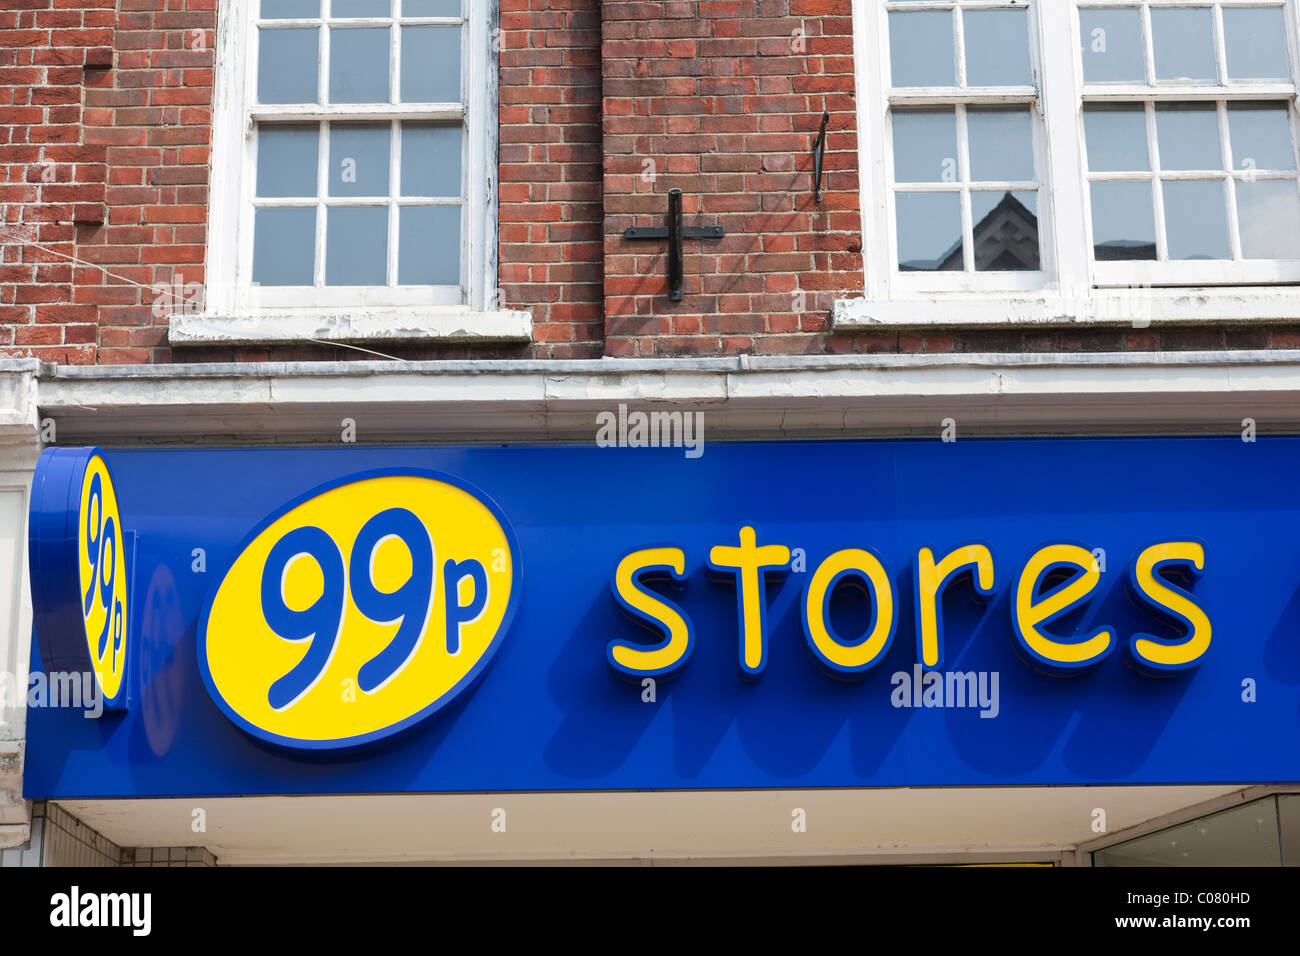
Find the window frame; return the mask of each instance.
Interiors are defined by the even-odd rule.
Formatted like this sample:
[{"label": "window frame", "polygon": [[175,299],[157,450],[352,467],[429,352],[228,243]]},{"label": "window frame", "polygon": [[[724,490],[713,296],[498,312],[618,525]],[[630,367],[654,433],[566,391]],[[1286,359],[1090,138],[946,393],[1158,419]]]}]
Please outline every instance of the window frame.
[{"label": "window frame", "polygon": [[[1053,215],[1049,145],[1037,88],[1043,74],[1043,44],[1034,41],[1037,4],[1028,10],[1031,84],[1024,87],[908,87],[892,93],[888,17],[890,10],[935,10],[933,3],[909,3],[904,0],[877,0],[876,7],[879,82],[880,170],[883,175],[872,194],[885,196],[887,272],[893,289],[904,296],[934,292],[988,292],[1031,291],[1045,287],[1055,266],[1052,245],[1039,240],[1040,270],[1015,272],[904,272],[897,267],[897,192],[936,192],[932,184],[896,181],[893,168],[892,111],[896,108],[954,108],[965,111],[974,108],[1020,106],[1029,108],[1038,185],[1040,235],[1051,230]],[[1025,3],[1014,0],[949,0],[964,9],[1026,9]],[[958,120],[958,166],[969,172],[969,150],[964,121]],[[960,192],[970,192],[969,180],[961,180]],[[964,43],[964,38],[955,38],[955,43]]]},{"label": "window frame", "polygon": [[[1226,49],[1221,16],[1214,15],[1214,39],[1218,84],[1160,83],[1153,75],[1153,44],[1148,11],[1153,8],[1198,7],[1218,11],[1225,7],[1258,7],[1279,6],[1258,0],[1071,0],[1070,9],[1076,34],[1076,49],[1083,49],[1078,8],[1120,8],[1137,6],[1141,12],[1147,84],[1085,84],[1081,56],[1076,64],[1080,117],[1080,153],[1086,165],[1086,149],[1082,129],[1082,111],[1087,105],[1103,103],[1145,107],[1149,142],[1155,138],[1154,115],[1162,103],[1200,103],[1213,104],[1263,101],[1287,104],[1296,169],[1300,174],[1300,116],[1297,112],[1297,96],[1300,92],[1300,47],[1296,46],[1300,28],[1299,4],[1294,0],[1284,0],[1280,5],[1287,31],[1287,50],[1292,77],[1290,85],[1260,81],[1233,81],[1227,76]],[[1235,187],[1230,186],[1225,208],[1234,258],[1226,260],[1112,261],[1092,262],[1093,285],[1100,287],[1218,285],[1300,282],[1300,260],[1267,260],[1236,258],[1241,233],[1236,221]],[[1155,170],[1159,156],[1152,156],[1149,179],[1207,181],[1199,171],[1179,176],[1180,171]],[[1167,246],[1167,223],[1160,197],[1154,201],[1157,249]],[[1220,109],[1220,150],[1226,154],[1229,148],[1224,111]],[[1240,169],[1225,169],[1219,181],[1242,179]],[[1092,222],[1090,214],[1085,221],[1088,231],[1088,250],[1092,249]],[[1084,194],[1090,194],[1091,173],[1085,174]],[[1112,174],[1097,177],[1110,182],[1120,178]],[[1163,197],[1163,187],[1155,196]]]},{"label": "window frame", "polygon": [[[498,69],[495,47],[497,4],[462,0],[460,18],[420,18],[421,22],[461,24],[462,98],[456,104],[294,104],[264,105],[257,103],[257,0],[225,7],[218,30],[214,81],[212,162],[205,305],[206,316],[255,316],[345,311],[351,313],[440,313],[491,312],[496,310],[497,216],[496,165]],[[449,119],[463,121],[461,286],[259,286],[252,284],[252,253],[258,122],[436,121]],[[318,153],[318,192],[325,189],[327,151]],[[318,222],[315,255],[320,256],[325,228]],[[321,29],[328,20],[330,0],[321,0]],[[319,62],[318,84],[328,83],[327,63]],[[390,77],[400,67],[391,44]],[[368,19],[348,19],[348,26],[376,25]],[[390,244],[396,225],[390,214]],[[328,130],[322,131],[322,141],[328,143]],[[390,164],[401,160],[390,153]]]},{"label": "window frame", "polygon": [[[853,0],[865,299],[837,300],[833,318],[836,329],[857,330],[885,325],[910,326],[1113,324],[1146,325],[1153,321],[1197,321],[1194,303],[1221,297],[1226,303],[1203,314],[1241,319],[1247,317],[1225,300],[1232,296],[1246,309],[1268,297],[1265,320],[1271,320],[1276,297],[1258,288],[1244,296],[1233,296],[1248,284],[1300,281],[1300,260],[1235,260],[1172,262],[1094,262],[1083,112],[1085,89],[1091,99],[1132,96],[1137,103],[1149,98],[1179,101],[1188,90],[1217,99],[1260,100],[1261,82],[1197,88],[1170,83],[1137,87],[1083,83],[1079,6],[1141,6],[1140,0],[1045,0],[1030,7],[1030,60],[1038,92],[1033,98],[1036,159],[1039,177],[1040,256],[1044,268],[1038,273],[901,272],[897,266],[891,112],[894,106],[948,106],[954,102],[953,88],[892,91],[887,0]],[[1300,90],[1300,0],[1287,0],[1284,6],[1293,84]],[[1300,96],[1288,89],[1293,141],[1300,168]],[[1025,8],[1027,0],[965,0],[963,6],[976,9]],[[1157,5],[1212,6],[1211,0],[1150,0]],[[934,9],[934,4],[891,0],[894,9]],[[1011,90],[1007,102],[1028,102],[1025,90]],[[1071,51],[1071,69],[1063,66],[1059,50]],[[1250,0],[1224,0],[1230,5],[1260,6]],[[995,105],[996,95],[979,99],[977,105]],[[1242,271],[1241,262],[1262,267]]]}]

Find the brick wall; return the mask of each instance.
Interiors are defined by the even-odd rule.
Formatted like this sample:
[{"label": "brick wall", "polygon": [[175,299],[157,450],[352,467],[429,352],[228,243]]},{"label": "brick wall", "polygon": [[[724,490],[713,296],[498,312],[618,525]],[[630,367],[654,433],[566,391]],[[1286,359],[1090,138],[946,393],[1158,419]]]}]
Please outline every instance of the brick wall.
[{"label": "brick wall", "polygon": [[[371,355],[342,347],[168,348],[166,308],[155,308],[155,284],[204,282],[214,48],[218,0],[6,0],[0,15],[0,230],[0,351],[68,364],[188,361],[367,359]],[[598,357],[602,351],[599,129],[599,0],[501,0],[500,275],[504,306],[532,309],[536,333],[534,346],[382,346],[382,350],[406,358]]]},{"label": "brick wall", "polygon": [[532,308],[537,358],[590,358],[602,355],[604,330],[602,276],[600,0],[501,0],[500,144],[499,149],[500,201],[499,219],[500,283],[506,304]]},{"label": "brick wall", "polygon": [[[1300,347],[1300,326],[1258,327],[832,334],[828,318],[833,296],[862,290],[850,0],[500,0],[500,281],[504,306],[531,309],[536,333],[532,346],[383,347],[404,358],[541,358],[892,351],[1019,351]],[[371,358],[341,346],[170,349],[166,343],[167,308],[155,308],[154,284],[204,281],[214,30],[226,0],[4,0],[0,20],[0,353],[65,363]],[[660,224],[673,185],[684,190],[688,224],[723,224],[727,237],[685,244],[685,300],[673,305],[666,299],[663,243],[630,243],[621,237],[628,224]],[[812,201],[810,150],[823,107],[831,112],[823,203]]]},{"label": "brick wall", "polygon": [[102,86],[111,73],[115,23],[114,0],[89,0],[73,4],[48,0],[6,0],[0,15],[0,231],[0,343],[5,352],[65,363],[93,363],[99,338],[97,301],[73,295],[74,267],[71,259],[86,236],[104,234],[108,150],[104,142],[89,135],[83,99]]},{"label": "brick wall", "polygon": [[[616,356],[759,354],[825,351],[828,347],[830,303],[835,295],[862,294],[851,0],[641,0],[603,4],[605,279],[607,352]],[[720,224],[727,232],[721,240],[685,240],[683,300],[673,304],[666,298],[665,245],[622,238],[627,225],[662,225],[669,188],[681,188],[687,224]],[[811,148],[824,109],[830,111],[822,202],[813,201]]]}]

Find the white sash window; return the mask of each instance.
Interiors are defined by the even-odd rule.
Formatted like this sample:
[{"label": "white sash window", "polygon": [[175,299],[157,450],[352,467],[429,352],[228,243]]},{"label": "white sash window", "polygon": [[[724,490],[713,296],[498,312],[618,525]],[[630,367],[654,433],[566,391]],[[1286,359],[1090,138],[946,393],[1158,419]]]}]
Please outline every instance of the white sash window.
[{"label": "white sash window", "polygon": [[[1297,153],[1297,15],[1291,0],[857,0],[856,16],[866,300],[853,304],[866,323],[941,324],[986,323],[1123,320],[1106,314],[1106,303],[1141,289],[1141,319],[1270,318],[1287,310],[1257,287],[1300,282],[1300,160]],[[1174,302],[1188,287],[1209,288],[1211,306],[1196,313]],[[1233,306],[1213,288],[1256,286]]]},{"label": "white sash window", "polygon": [[255,0],[224,6],[218,59],[207,312],[240,315],[282,310],[451,308],[480,311],[494,309],[496,225],[495,216],[496,60],[486,5],[465,0]]}]

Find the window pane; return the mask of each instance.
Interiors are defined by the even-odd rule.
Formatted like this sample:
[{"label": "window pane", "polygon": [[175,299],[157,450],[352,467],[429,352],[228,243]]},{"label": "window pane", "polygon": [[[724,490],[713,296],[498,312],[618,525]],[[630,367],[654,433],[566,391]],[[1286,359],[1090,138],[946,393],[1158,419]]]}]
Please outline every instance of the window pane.
[{"label": "window pane", "polygon": [[460,197],[462,185],[462,127],[421,123],[403,123],[401,133],[401,195],[406,196],[439,197]]},{"label": "window pane", "polygon": [[1290,81],[1291,74],[1286,44],[1287,40],[1286,25],[1281,7],[1269,8],[1225,8],[1223,12],[1224,34],[1229,76],[1234,79],[1264,79]]},{"label": "window pane", "polygon": [[318,28],[287,28],[283,29],[259,29],[258,78],[258,102],[268,104],[307,103],[317,102],[318,52]]},{"label": "window pane", "polygon": [[403,26],[401,30],[401,102],[461,102],[461,32],[458,26]]},{"label": "window pane", "polygon": [[1011,192],[974,190],[971,194],[974,257],[976,271],[1037,271],[1040,267],[1036,192],[1026,191]]},{"label": "window pane", "polygon": [[1156,113],[1158,143],[1161,169],[1174,170],[1219,170],[1224,168],[1219,134],[1218,113],[1214,105],[1179,105],[1159,106]]},{"label": "window pane", "polygon": [[946,193],[899,193],[896,198],[899,267],[901,271],[960,271],[964,269],[960,194],[956,192]]},{"label": "window pane", "polygon": [[317,195],[317,170],[320,130],[316,124],[289,124],[275,125],[259,124],[257,135],[257,176],[256,195],[263,197],[299,197]]},{"label": "window pane", "polygon": [[311,286],[314,281],[314,264],[316,208],[260,208],[255,211],[254,241],[253,282],[267,286],[300,285]]},{"label": "window pane", "polygon": [[399,251],[398,284],[459,285],[461,250],[460,233],[461,209],[459,205],[444,206],[405,206],[400,209],[399,228]]},{"label": "window pane", "polygon": [[1115,82],[1146,83],[1140,9],[1121,8],[1110,10],[1086,9],[1079,10],[1081,29],[1083,65],[1085,83]]},{"label": "window pane", "polygon": [[1032,83],[1028,42],[1027,9],[1003,10],[965,11],[963,18],[966,43],[966,82],[968,86],[1028,85]]},{"label": "window pane", "polygon": [[461,0],[401,0],[401,15],[407,17],[429,17],[433,16],[452,17],[461,15]]},{"label": "window pane", "polygon": [[363,28],[330,28],[330,76],[329,95],[331,103],[389,103],[389,29],[384,27]]},{"label": "window pane", "polygon": [[1094,256],[1097,261],[1137,260],[1154,260],[1156,256],[1153,197],[1151,182],[1094,182],[1090,187],[1094,250]]},{"label": "window pane", "polygon": [[1032,138],[1032,122],[1029,110],[982,110],[970,109],[967,114],[971,172],[971,181],[997,181],[1026,182],[1036,180]]},{"label": "window pane", "polygon": [[1224,182],[1217,181],[1181,181],[1164,183],[1164,207],[1169,259],[1176,260],[1231,259],[1231,250],[1227,224]]},{"label": "window pane", "polygon": [[1228,104],[1229,133],[1232,144],[1234,168],[1252,170],[1295,170],[1296,164],[1291,129],[1290,111],[1285,104]]},{"label": "window pane", "polygon": [[898,111],[893,114],[892,125],[894,153],[895,180],[899,182],[956,182],[958,178],[956,118],[952,110],[942,111]]},{"label": "window pane", "polygon": [[262,19],[292,19],[315,18],[320,16],[320,0],[261,0],[260,15]]},{"label": "window pane", "polygon": [[938,86],[956,86],[956,79],[952,13],[946,11],[932,11],[894,12],[889,14],[890,44],[892,86],[897,87]]},{"label": "window pane", "polygon": [[1150,169],[1145,110],[1141,107],[1089,107],[1083,112],[1089,170],[1094,171],[1145,171]]},{"label": "window pane", "polygon": [[1213,35],[1213,16],[1210,7],[1198,8],[1155,8],[1150,11],[1152,26],[1156,76],[1158,80],[1217,82],[1217,74]]},{"label": "window pane", "polygon": [[1300,259],[1300,193],[1295,180],[1257,180],[1253,182],[1238,180],[1236,186],[1238,217],[1243,258],[1251,259]]},{"label": "window pane", "polygon": [[1280,866],[1277,804],[1273,797],[1267,798],[1222,811],[1097,851],[1094,855],[1094,864],[1100,866]]},{"label": "window pane", "polygon": [[391,15],[391,0],[331,0],[331,16],[337,18],[386,17]]},{"label": "window pane", "polygon": [[1286,794],[1278,796],[1279,829],[1281,836],[1281,861],[1283,866],[1290,867],[1300,866],[1300,794]]},{"label": "window pane", "polygon": [[387,285],[388,207],[330,207],[327,213],[326,236],[326,286],[347,285],[380,286]]},{"label": "window pane", "polygon": [[330,169],[327,193],[332,196],[371,196],[388,197],[389,187],[391,125],[386,123],[336,123],[330,126]]}]

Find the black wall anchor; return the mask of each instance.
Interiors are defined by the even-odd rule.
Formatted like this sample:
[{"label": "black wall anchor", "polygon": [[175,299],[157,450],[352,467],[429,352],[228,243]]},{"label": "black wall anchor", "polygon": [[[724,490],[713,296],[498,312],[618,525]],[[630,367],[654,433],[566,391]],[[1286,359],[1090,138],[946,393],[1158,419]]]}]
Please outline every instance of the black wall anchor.
[{"label": "black wall anchor", "polygon": [[624,232],[625,238],[631,240],[668,239],[667,260],[669,297],[672,302],[681,301],[683,280],[683,258],[682,239],[722,238],[726,233],[722,226],[700,226],[682,227],[682,190],[674,187],[668,191],[668,210],[665,227],[629,227]]},{"label": "black wall anchor", "polygon": [[824,110],[821,121],[819,133],[813,145],[814,163],[814,191],[815,201],[819,203],[822,201],[822,180],[825,144],[826,138],[826,129],[830,115],[828,110]]}]

